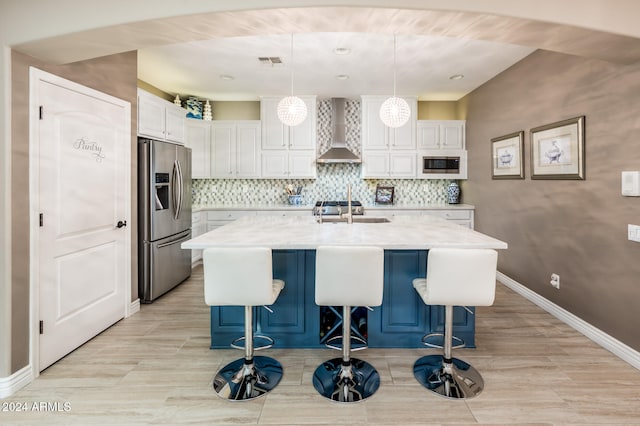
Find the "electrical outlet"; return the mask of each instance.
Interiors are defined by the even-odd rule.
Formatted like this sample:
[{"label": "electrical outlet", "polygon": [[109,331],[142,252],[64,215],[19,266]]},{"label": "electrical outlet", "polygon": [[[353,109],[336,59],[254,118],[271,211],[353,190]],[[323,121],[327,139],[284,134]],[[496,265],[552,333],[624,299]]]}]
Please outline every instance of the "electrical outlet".
[{"label": "electrical outlet", "polygon": [[217,187],[216,185],[212,185],[211,188],[211,193],[217,193]]},{"label": "electrical outlet", "polygon": [[640,242],[640,226],[636,225],[628,224],[628,240],[638,242]]},{"label": "electrical outlet", "polygon": [[552,273],[551,276],[550,285],[557,289],[561,288],[560,287],[560,277],[558,274]]},{"label": "electrical outlet", "polygon": [[247,193],[249,192],[249,186],[246,184],[245,183],[242,187],[242,193],[246,194]]},{"label": "electrical outlet", "polygon": [[429,185],[427,184],[423,184],[422,188],[423,192],[428,192],[429,188]]}]

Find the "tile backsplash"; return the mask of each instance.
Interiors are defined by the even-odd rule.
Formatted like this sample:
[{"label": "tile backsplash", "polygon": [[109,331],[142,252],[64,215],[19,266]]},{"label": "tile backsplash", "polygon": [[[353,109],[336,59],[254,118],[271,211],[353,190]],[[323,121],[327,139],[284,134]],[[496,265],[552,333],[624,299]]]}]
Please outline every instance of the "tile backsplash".
[{"label": "tile backsplash", "polygon": [[[375,203],[376,185],[395,187],[394,204],[404,204],[421,205],[447,202],[446,189],[450,180],[387,179],[361,179],[361,164],[317,164],[317,179],[193,179],[193,204],[198,205],[239,204],[248,205],[281,204],[289,202],[284,187],[289,184],[302,187],[303,204],[312,205],[319,200],[337,200],[346,199],[346,189],[348,184],[352,184],[352,198],[366,205]],[[346,146],[357,155],[361,154],[360,131],[360,102],[356,100],[346,100]],[[317,105],[318,109],[317,135],[318,141],[318,155],[324,153],[331,145],[331,100],[320,100]]]}]

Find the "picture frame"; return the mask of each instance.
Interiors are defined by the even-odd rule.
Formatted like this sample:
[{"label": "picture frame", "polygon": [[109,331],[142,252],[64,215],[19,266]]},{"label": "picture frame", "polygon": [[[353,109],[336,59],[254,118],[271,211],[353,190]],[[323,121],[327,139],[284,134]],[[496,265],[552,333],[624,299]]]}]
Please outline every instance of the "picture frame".
[{"label": "picture frame", "polygon": [[492,159],[492,179],[524,179],[524,131],[519,131],[491,139]]},{"label": "picture frame", "polygon": [[585,116],[581,116],[534,128],[530,130],[531,150],[531,179],[558,179],[585,180]]},{"label": "picture frame", "polygon": [[392,204],[394,197],[394,186],[376,186],[375,201],[378,204]]}]

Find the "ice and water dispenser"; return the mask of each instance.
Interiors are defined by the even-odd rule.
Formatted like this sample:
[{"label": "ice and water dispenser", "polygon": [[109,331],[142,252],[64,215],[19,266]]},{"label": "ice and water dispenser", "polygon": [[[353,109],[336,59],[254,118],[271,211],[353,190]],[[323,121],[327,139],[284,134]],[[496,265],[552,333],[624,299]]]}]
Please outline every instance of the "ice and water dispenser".
[{"label": "ice and water dispenser", "polygon": [[169,173],[155,173],[155,210],[163,210],[169,208]]}]

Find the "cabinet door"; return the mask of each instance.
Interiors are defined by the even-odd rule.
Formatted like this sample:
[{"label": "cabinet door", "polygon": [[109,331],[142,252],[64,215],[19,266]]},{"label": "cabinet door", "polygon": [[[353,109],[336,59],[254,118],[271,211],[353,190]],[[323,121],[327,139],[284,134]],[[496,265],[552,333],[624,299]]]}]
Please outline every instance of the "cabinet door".
[{"label": "cabinet door", "polygon": [[262,177],[267,178],[284,178],[288,177],[288,151],[263,151],[261,164],[262,172]]},{"label": "cabinet door", "polygon": [[315,150],[311,152],[295,151],[289,151],[288,177],[295,178],[316,178],[316,155]]},{"label": "cabinet door", "polygon": [[389,134],[388,129],[380,119],[379,112],[384,99],[376,97],[375,98],[363,97],[362,100],[362,140],[363,150],[387,150],[389,146]]},{"label": "cabinet door", "polygon": [[316,128],[317,113],[316,102],[316,96],[308,96],[306,97],[301,97],[307,107],[308,114],[306,119],[299,125],[294,127],[289,128],[290,135],[289,142],[289,149],[294,150],[312,150],[315,152],[317,143]]},{"label": "cabinet door", "polygon": [[391,153],[389,156],[389,176],[400,178],[416,178],[416,153]]},{"label": "cabinet door", "polygon": [[261,125],[259,121],[248,123],[237,123],[235,135],[236,133],[235,176],[240,178],[260,177],[260,163],[259,159],[261,138]]},{"label": "cabinet door", "polygon": [[384,290],[383,295],[382,309],[378,308],[369,313],[369,344],[373,347],[416,347],[420,345],[420,339],[426,332],[429,307],[425,305],[413,287],[412,283],[413,279],[426,276],[426,251],[410,250],[385,250]]},{"label": "cabinet door", "polygon": [[362,177],[365,178],[389,177],[389,154],[385,152],[371,152],[367,153],[363,153],[362,172]]},{"label": "cabinet door", "polygon": [[169,103],[166,106],[165,136],[167,140],[179,143],[184,143],[185,135],[184,124],[186,117],[186,111],[181,108]]},{"label": "cabinet door", "polygon": [[211,173],[212,177],[223,178],[233,178],[235,171],[235,125],[228,125],[212,124],[212,168]]},{"label": "cabinet door", "polygon": [[[283,280],[286,285],[272,306],[273,314],[260,308],[258,318],[262,331],[269,336],[275,333],[305,333],[305,293],[307,289],[305,285],[304,256],[305,252],[300,250],[273,250],[272,256],[273,270],[273,278]],[[275,341],[281,341],[281,336]]]},{"label": "cabinet door", "polygon": [[261,102],[260,106],[261,112],[262,134],[262,149],[269,150],[278,150],[287,149],[289,144],[289,127],[284,125],[279,119],[277,115],[277,105],[281,98],[261,98]]},{"label": "cabinet door", "polygon": [[389,146],[391,150],[416,150],[416,126],[417,104],[417,100],[410,98],[402,98],[406,100],[410,107],[411,115],[407,123],[401,127],[395,128],[388,128],[389,136]]},{"label": "cabinet door", "polygon": [[444,121],[440,127],[441,143],[441,147],[447,149],[464,149],[465,125],[463,121],[459,121]]},{"label": "cabinet door", "polygon": [[417,124],[417,139],[418,149],[439,149],[440,131],[440,126],[437,122],[427,121],[419,121]]},{"label": "cabinet door", "polygon": [[210,150],[211,140],[211,126],[210,122],[205,122],[201,120],[185,119],[185,145],[192,149],[192,178],[207,178],[211,177],[211,154]]},{"label": "cabinet door", "polygon": [[144,136],[164,140],[165,136],[165,108],[162,102],[162,100],[144,92],[138,91],[138,134]]}]

